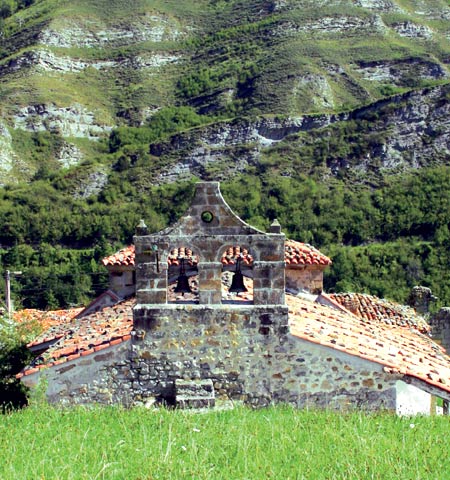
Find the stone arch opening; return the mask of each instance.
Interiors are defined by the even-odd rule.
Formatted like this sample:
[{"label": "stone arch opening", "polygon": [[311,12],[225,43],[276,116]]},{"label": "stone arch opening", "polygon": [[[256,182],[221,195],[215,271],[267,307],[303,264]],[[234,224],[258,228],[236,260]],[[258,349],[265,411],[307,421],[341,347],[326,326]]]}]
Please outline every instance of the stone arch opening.
[{"label": "stone arch opening", "polygon": [[[244,246],[227,245],[223,250],[220,259],[222,265],[221,282],[221,287],[222,303],[243,304],[253,304],[253,272],[254,258],[249,249]],[[237,285],[242,285],[245,291],[239,292],[230,291]]]},{"label": "stone arch opening", "polygon": [[[167,299],[168,303],[186,304],[187,303],[199,303],[199,297],[198,267],[199,257],[189,248],[184,246],[180,246],[171,249],[168,256],[167,261],[168,266],[167,273]],[[180,291],[186,286],[190,291]]]}]

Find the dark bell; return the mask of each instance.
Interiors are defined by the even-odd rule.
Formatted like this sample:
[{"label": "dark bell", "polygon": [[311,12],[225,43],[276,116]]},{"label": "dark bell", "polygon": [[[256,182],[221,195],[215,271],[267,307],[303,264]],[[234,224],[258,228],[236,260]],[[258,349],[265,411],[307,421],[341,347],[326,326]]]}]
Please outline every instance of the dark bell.
[{"label": "dark bell", "polygon": [[178,277],[177,284],[174,290],[175,293],[182,293],[184,296],[184,293],[192,293],[192,291],[189,285],[188,277],[184,274],[183,273]]},{"label": "dark bell", "polygon": [[181,257],[180,266],[180,274],[177,281],[177,284],[174,290],[175,293],[180,293],[184,296],[185,293],[192,293],[192,291],[189,285],[188,277],[186,276],[185,271],[185,265],[184,267],[185,259]]},{"label": "dark bell", "polygon": [[234,293],[239,293],[246,292],[248,291],[244,284],[243,275],[240,271],[237,271],[233,276],[231,285],[229,289],[229,292]]}]

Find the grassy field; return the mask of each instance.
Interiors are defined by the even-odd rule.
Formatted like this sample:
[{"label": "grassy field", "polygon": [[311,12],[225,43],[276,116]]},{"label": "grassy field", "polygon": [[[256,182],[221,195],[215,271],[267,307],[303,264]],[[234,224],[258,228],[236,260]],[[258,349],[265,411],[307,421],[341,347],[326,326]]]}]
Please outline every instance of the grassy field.
[{"label": "grassy field", "polygon": [[178,411],[108,408],[82,409],[55,409],[44,405],[0,417],[0,478],[6,480],[28,480],[105,479],[110,480],[191,479],[358,479],[422,479],[447,480],[450,469],[448,430],[449,425],[447,417],[425,417],[401,418],[388,414],[366,415],[359,413],[342,415],[326,412],[300,411],[286,407],[265,409],[254,411],[242,408],[219,412],[197,413]]}]

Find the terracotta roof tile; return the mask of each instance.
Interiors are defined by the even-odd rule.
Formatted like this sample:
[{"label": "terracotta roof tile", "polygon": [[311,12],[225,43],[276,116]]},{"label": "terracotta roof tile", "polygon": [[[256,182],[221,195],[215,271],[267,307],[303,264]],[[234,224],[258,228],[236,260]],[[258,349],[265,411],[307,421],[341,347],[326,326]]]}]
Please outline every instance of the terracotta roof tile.
[{"label": "terracotta roof tile", "polygon": [[[135,302],[134,298],[121,302],[111,307],[107,307],[100,311],[74,320],[69,323],[63,323],[52,329],[52,338],[58,340],[40,356],[35,359],[32,364],[19,375],[28,375],[30,370],[38,369],[78,358],[117,344],[130,339],[133,320],[132,308]],[[32,346],[48,341],[45,333],[33,341]]]},{"label": "terracotta roof tile", "polygon": [[224,253],[221,259],[222,265],[232,265],[236,264],[237,259],[240,258],[244,265],[253,265],[253,257],[249,253],[247,249],[236,246],[233,247],[229,247]]},{"label": "terracotta roof tile", "polygon": [[[314,247],[308,244],[291,240],[286,240],[285,247],[285,260],[287,267],[299,265],[322,265],[326,266],[332,263],[330,259]],[[110,256],[103,259],[102,261],[105,266],[135,266],[135,252],[134,245],[131,245]],[[242,249],[238,246],[228,248],[222,257],[222,263],[226,265],[234,264],[239,255],[246,265],[251,265],[253,261],[252,257],[246,249]],[[192,266],[198,264],[198,259],[191,250],[185,247],[172,250],[168,257],[168,261],[169,265],[177,265],[181,257],[189,259]]]},{"label": "terracotta roof tile", "polygon": [[392,373],[396,373],[417,378],[446,391],[450,392],[450,357],[446,354],[444,349],[432,341],[428,336],[421,333],[416,329],[403,326],[391,325],[384,322],[368,322],[364,319],[298,297],[286,296],[289,308],[291,333],[296,337],[348,353],[383,365]]},{"label": "terracotta roof tile", "polygon": [[423,333],[429,333],[431,329],[427,322],[422,316],[418,315],[412,307],[398,304],[385,299],[381,299],[372,295],[357,293],[340,293],[336,294],[327,294],[330,298],[363,320],[370,322],[377,321],[381,321],[389,325],[394,325],[414,328]]},{"label": "terracotta roof tile", "polygon": [[103,258],[102,262],[106,266],[110,265],[111,266],[130,266],[128,265],[135,266],[135,248],[133,244],[129,246],[124,248],[110,256]]},{"label": "terracotta roof tile", "polygon": [[[299,338],[353,355],[383,365],[388,372],[414,377],[450,393],[450,357],[446,355],[444,349],[414,327],[392,324],[381,321],[372,321],[301,298],[287,295],[286,299],[289,309],[291,334]],[[28,375],[38,372],[40,368],[56,365],[102,350],[130,339],[132,327],[132,309],[135,299],[128,299],[112,307],[106,307],[102,311],[62,324],[57,334],[61,338],[31,365],[18,376]]]},{"label": "terracotta roof tile", "polygon": [[329,265],[333,262],[314,247],[308,244],[287,239],[285,243],[285,262],[287,266],[292,265]]},{"label": "terracotta roof tile", "polygon": [[36,322],[41,326],[43,330],[47,330],[52,327],[64,323],[68,323],[81,312],[84,308],[71,308],[73,309],[49,311],[45,311],[34,309],[25,309],[17,311],[13,313],[13,319],[18,323],[30,322],[31,321]]}]

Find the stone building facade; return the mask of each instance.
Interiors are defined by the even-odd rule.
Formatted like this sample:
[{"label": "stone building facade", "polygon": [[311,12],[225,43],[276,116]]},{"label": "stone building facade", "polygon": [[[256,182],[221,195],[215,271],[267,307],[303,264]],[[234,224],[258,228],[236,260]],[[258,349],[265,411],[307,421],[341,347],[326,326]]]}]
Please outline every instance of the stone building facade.
[{"label": "stone building facade", "polygon": [[432,331],[433,338],[439,343],[446,349],[447,353],[450,353],[450,307],[443,307],[435,314],[430,317],[430,324]]},{"label": "stone building facade", "polygon": [[[72,333],[65,336],[58,334],[52,348],[21,374],[24,384],[35,385],[43,375],[48,381],[47,394],[50,401],[66,404],[119,403],[129,406],[162,403],[181,406],[211,406],[222,401],[241,402],[255,406],[287,402],[298,407],[313,406],[342,409],[359,408],[371,410],[382,409],[428,413],[432,394],[450,401],[450,358],[436,353],[430,340],[405,328],[378,323],[371,325],[346,311],[337,310],[302,297],[286,295],[285,258],[285,238],[279,225],[273,224],[269,233],[262,232],[246,224],[233,213],[221,196],[218,182],[204,182],[199,184],[191,207],[176,224],[157,234],[148,234],[142,224],[135,239],[136,298],[81,318],[68,327]],[[222,295],[223,256],[225,251],[246,252],[253,260],[241,273],[251,277],[253,291],[252,300]],[[182,296],[175,299],[168,295],[170,282],[183,274],[198,277],[198,295],[187,300]],[[178,263],[169,262],[169,255],[174,251],[184,252]],[[420,392],[420,406],[412,400],[411,391]],[[73,333],[76,329],[84,334],[76,337]]]}]

